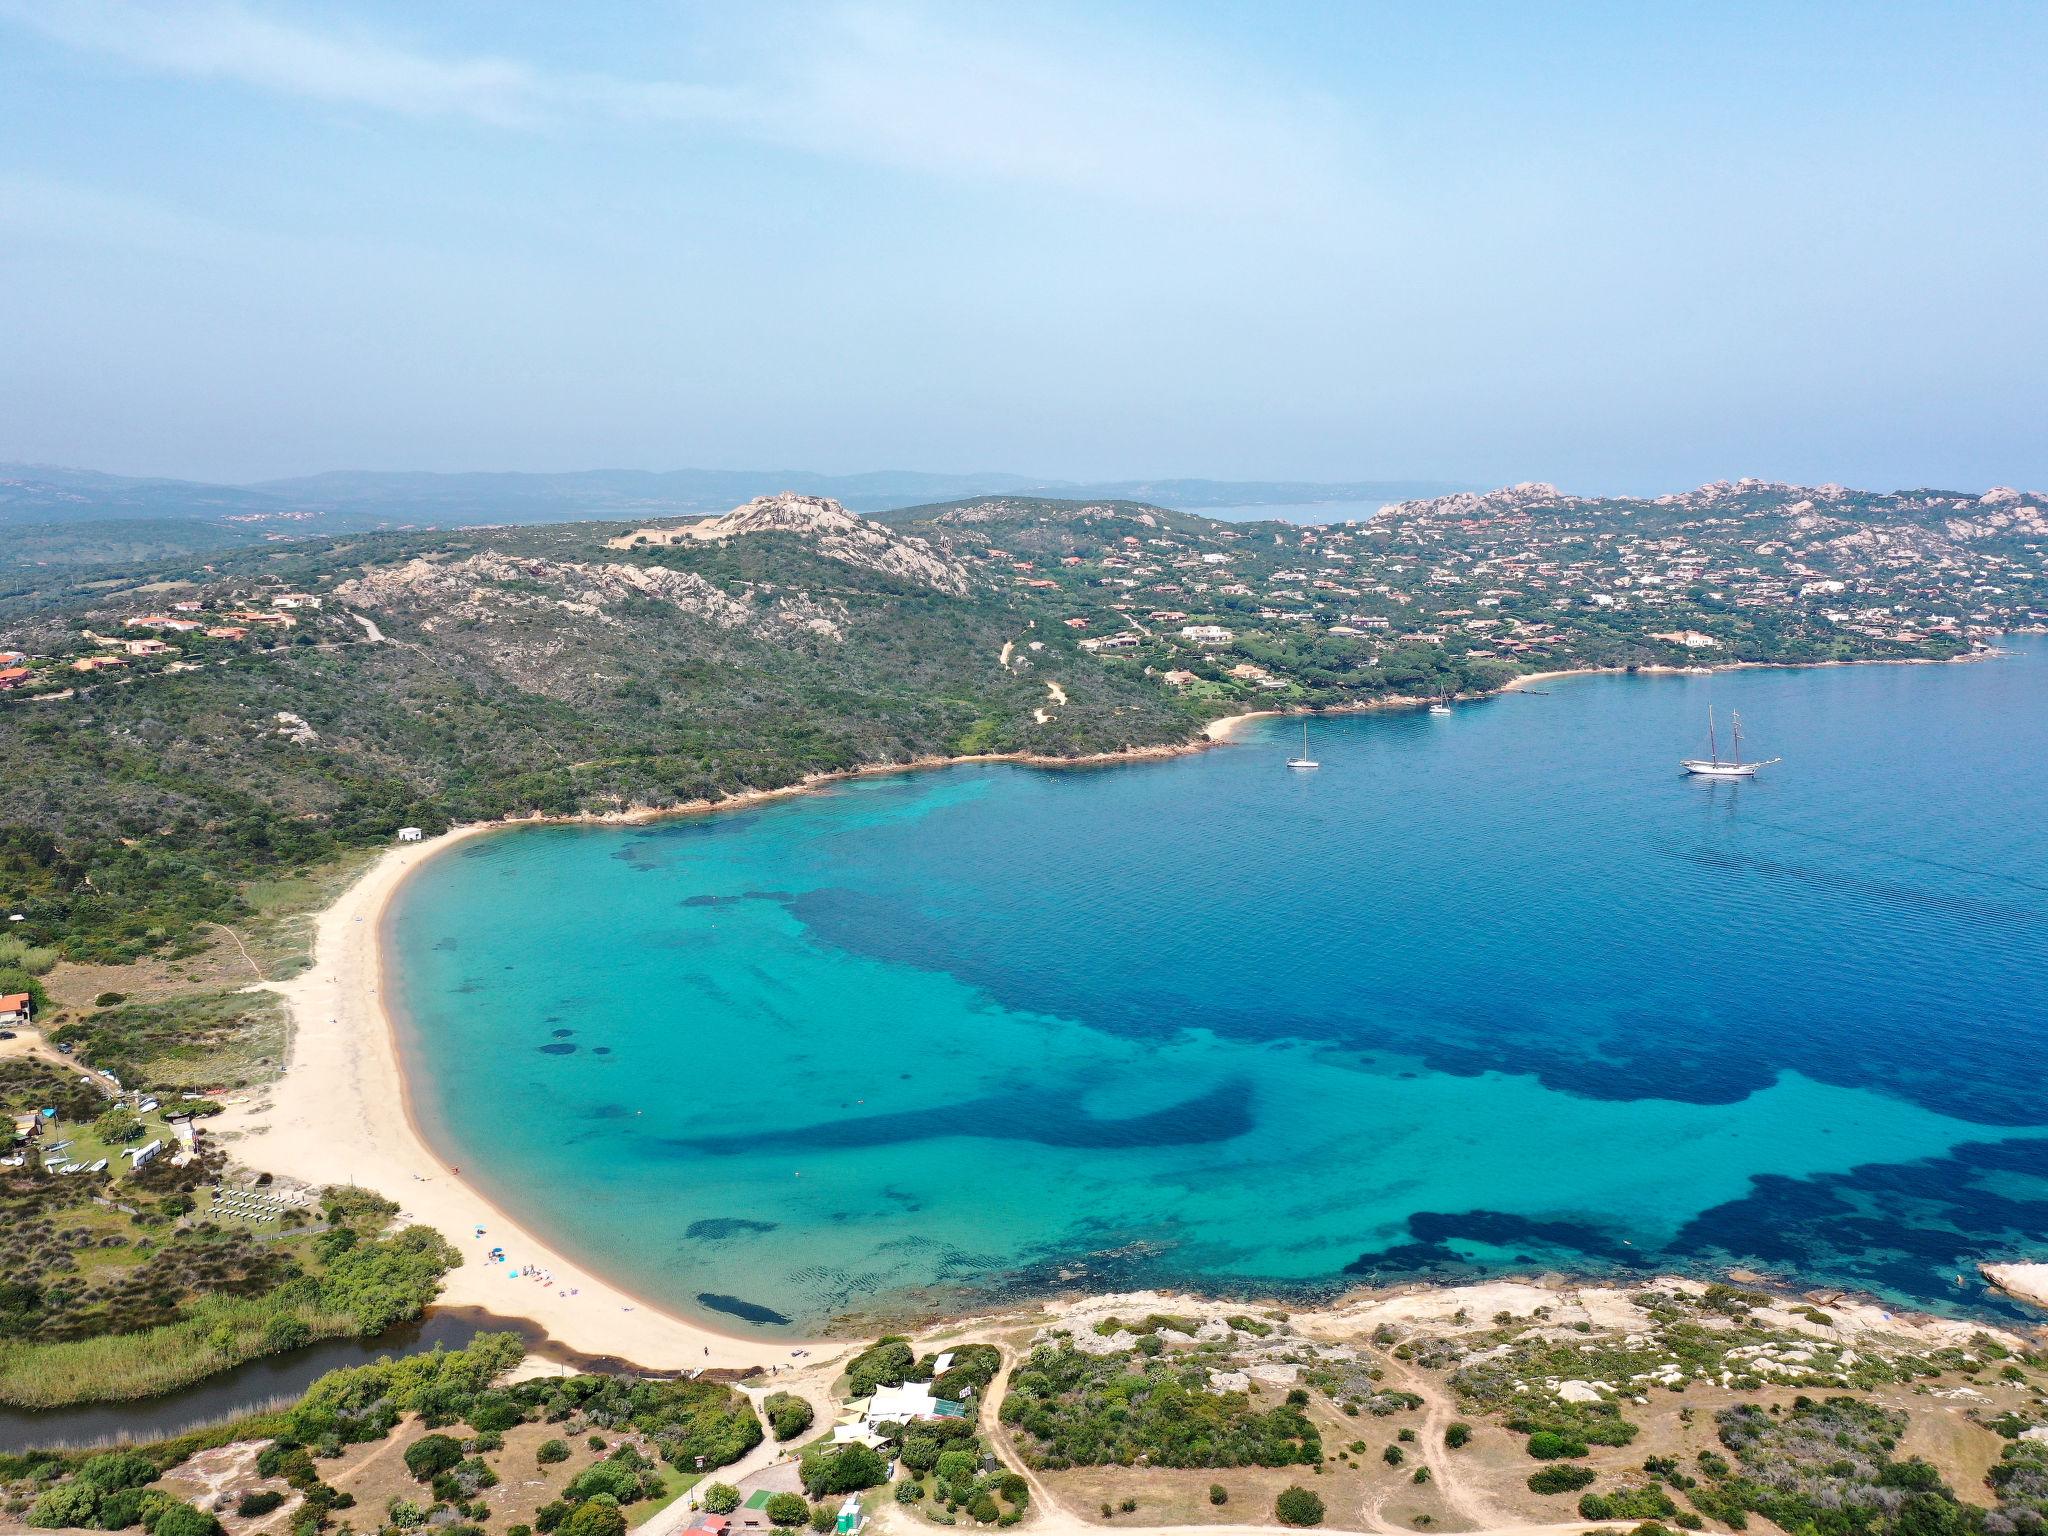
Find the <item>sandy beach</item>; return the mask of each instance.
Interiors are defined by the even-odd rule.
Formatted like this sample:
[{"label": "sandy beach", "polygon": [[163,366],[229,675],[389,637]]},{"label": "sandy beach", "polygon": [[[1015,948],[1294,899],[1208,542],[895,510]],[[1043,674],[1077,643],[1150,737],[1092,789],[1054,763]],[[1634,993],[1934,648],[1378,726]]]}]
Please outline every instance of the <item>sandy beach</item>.
[{"label": "sandy beach", "polygon": [[[723,1335],[629,1294],[528,1232],[459,1177],[428,1148],[410,1117],[392,1024],[384,1005],[380,933],[385,909],[405,877],[431,856],[493,827],[472,826],[386,851],[317,921],[313,965],[298,977],[275,985],[293,1015],[292,1041],[284,1075],[252,1105],[232,1107],[217,1123],[239,1160],[254,1168],[313,1185],[340,1183],[369,1187],[399,1204],[407,1219],[433,1226],[461,1251],[466,1262],[448,1276],[440,1302],[530,1321],[558,1344],[579,1353],[615,1356],[652,1370],[763,1365],[787,1360],[802,1341],[754,1341]],[[514,1267],[536,1266],[552,1279],[513,1278],[485,1255],[501,1245]]]}]

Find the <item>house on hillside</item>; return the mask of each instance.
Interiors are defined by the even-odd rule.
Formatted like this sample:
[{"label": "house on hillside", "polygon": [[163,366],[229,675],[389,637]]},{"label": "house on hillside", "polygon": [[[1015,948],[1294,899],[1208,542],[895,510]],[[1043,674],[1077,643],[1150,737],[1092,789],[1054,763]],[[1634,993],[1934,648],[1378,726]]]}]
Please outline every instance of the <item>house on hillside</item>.
[{"label": "house on hillside", "polygon": [[0,666],[0,691],[11,690],[22,686],[32,679],[32,672],[27,666]]},{"label": "house on hillside", "polygon": [[30,995],[27,991],[0,995],[0,1025],[26,1025],[32,1023],[32,1008]]}]

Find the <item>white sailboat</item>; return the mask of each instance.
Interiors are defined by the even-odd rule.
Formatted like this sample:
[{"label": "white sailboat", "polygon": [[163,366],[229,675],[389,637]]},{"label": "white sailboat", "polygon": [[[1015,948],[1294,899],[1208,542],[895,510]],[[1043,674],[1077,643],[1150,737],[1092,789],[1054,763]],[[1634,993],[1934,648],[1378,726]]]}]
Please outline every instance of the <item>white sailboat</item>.
[{"label": "white sailboat", "polygon": [[1715,779],[1745,779],[1754,777],[1759,769],[1778,762],[1778,758],[1749,762],[1742,760],[1740,721],[1739,713],[1730,712],[1734,739],[1734,757],[1729,760],[1720,759],[1713,707],[1709,705],[1710,755],[1708,759],[1687,759],[1681,761],[1682,770],[1689,775]]},{"label": "white sailboat", "polygon": [[1302,730],[1302,745],[1300,755],[1287,760],[1286,766],[1294,770],[1316,770],[1321,764],[1309,755],[1308,732],[1308,724],[1304,719]]}]

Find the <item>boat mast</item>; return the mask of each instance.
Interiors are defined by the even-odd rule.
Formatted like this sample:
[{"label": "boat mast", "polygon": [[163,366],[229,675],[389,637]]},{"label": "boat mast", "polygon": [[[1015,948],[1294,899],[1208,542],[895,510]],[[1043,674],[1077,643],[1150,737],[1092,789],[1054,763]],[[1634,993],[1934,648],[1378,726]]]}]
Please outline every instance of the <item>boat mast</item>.
[{"label": "boat mast", "polygon": [[1734,755],[1736,764],[1741,764],[1742,756],[1740,741],[1740,721],[1739,712],[1731,712],[1734,742]]},{"label": "boat mast", "polygon": [[1710,742],[1710,759],[1714,766],[1719,766],[1717,737],[1713,707],[1710,703],[1709,710]]}]

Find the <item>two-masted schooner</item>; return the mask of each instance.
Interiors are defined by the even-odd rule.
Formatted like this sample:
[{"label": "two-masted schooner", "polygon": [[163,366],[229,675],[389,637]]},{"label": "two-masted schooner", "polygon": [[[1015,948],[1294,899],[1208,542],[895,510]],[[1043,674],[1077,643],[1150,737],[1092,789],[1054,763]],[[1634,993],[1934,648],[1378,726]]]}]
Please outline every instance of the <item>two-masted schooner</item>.
[{"label": "two-masted schooner", "polygon": [[1681,761],[1681,769],[1689,775],[1718,779],[1745,779],[1754,777],[1760,768],[1779,762],[1778,758],[1750,762],[1742,760],[1740,713],[1730,712],[1734,740],[1733,759],[1724,760],[1719,755],[1713,707],[1709,705],[1709,721],[1710,756],[1706,759],[1686,759]]}]

